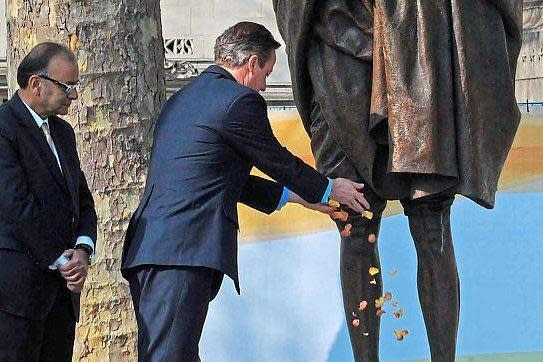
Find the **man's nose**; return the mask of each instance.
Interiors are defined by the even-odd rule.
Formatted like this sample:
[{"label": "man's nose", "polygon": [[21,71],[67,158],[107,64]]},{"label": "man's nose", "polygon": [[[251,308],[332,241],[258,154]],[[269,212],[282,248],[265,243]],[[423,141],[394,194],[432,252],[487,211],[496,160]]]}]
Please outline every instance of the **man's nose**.
[{"label": "man's nose", "polygon": [[77,100],[78,98],[78,91],[75,89],[71,90],[71,91],[66,94],[68,94],[68,98],[72,100]]}]

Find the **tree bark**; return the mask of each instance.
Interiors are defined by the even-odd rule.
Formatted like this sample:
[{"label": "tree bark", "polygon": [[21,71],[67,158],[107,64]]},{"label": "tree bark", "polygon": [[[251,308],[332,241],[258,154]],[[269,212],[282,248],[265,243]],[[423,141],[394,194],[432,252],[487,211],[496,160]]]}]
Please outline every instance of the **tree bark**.
[{"label": "tree bark", "polygon": [[74,361],[136,361],[136,326],[128,287],[119,272],[124,233],[130,216],[137,206],[144,184],[152,140],[153,124],[165,99],[163,42],[160,15],[160,2],[155,0],[110,0],[106,1],[78,0],[8,0],[6,6],[8,33],[8,83],[11,95],[16,89],[16,69],[21,59],[35,44],[50,40],[68,45],[76,54],[80,68],[82,85],[78,101],[73,104],[67,119],[75,129],[81,163],[94,196],[99,222],[96,262],[92,266],[82,295],[81,316],[77,329]]}]

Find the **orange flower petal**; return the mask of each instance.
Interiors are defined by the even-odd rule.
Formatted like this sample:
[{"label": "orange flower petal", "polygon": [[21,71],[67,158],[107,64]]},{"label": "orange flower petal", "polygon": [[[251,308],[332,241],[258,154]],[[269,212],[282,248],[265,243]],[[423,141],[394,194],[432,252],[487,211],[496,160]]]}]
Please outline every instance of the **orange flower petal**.
[{"label": "orange flower petal", "polygon": [[328,204],[328,205],[336,208],[340,207],[340,203],[339,202],[335,200],[329,199]]},{"label": "orange flower petal", "polygon": [[339,220],[344,222],[348,220],[348,213],[345,211],[336,211],[331,214],[332,219]]},{"label": "orange flower petal", "polygon": [[399,306],[399,302],[395,301],[393,301],[391,302],[392,306],[397,308]]},{"label": "orange flower petal", "polygon": [[375,234],[370,234],[368,237],[368,242],[373,244],[374,243],[376,242],[376,238]]},{"label": "orange flower petal", "polygon": [[387,313],[385,312],[387,311],[385,311],[381,309],[377,310],[376,314],[377,316],[381,316]]},{"label": "orange flower petal", "polygon": [[345,230],[341,231],[340,235],[343,237],[349,237],[351,234],[352,233],[348,230]]},{"label": "orange flower petal", "polygon": [[391,277],[392,276],[396,276],[398,274],[398,270],[394,269],[394,270],[390,272]]},{"label": "orange flower petal", "polygon": [[358,319],[354,319],[352,322],[353,326],[356,328],[358,328],[360,325],[360,320]]},{"label": "orange flower petal", "polygon": [[399,341],[403,340],[405,335],[409,334],[409,331],[407,330],[394,330],[394,332],[398,341]]},{"label": "orange flower petal", "polygon": [[391,300],[393,296],[392,293],[388,292],[386,292],[384,296],[384,299],[387,301]]},{"label": "orange flower petal", "polygon": [[359,304],[359,311],[363,311],[367,306],[368,305],[367,301],[363,300],[365,301],[361,301]]},{"label": "orange flower petal", "polygon": [[394,312],[395,318],[399,319],[400,318],[403,316],[403,309],[399,309],[398,311]]}]

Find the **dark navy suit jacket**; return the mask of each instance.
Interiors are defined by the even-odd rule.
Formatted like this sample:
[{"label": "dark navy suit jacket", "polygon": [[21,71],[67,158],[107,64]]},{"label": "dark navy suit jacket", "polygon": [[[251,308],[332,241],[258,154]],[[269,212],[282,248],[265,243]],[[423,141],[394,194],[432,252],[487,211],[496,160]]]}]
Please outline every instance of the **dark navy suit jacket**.
[{"label": "dark navy suit jacket", "polygon": [[[238,200],[266,214],[274,211],[280,199],[284,185],[309,202],[320,202],[328,185],[327,179],[281,146],[274,136],[267,115],[266,103],[259,93],[238,83],[225,69],[214,64],[183,89],[171,97],[164,106],[157,123],[146,187],[139,206],[131,219],[124,244],[122,271],[142,265],[204,266],[221,271],[233,279],[239,292],[237,265]],[[254,165],[279,183],[249,175]]]},{"label": "dark navy suit jacket", "polygon": [[[67,122],[57,117],[48,117],[51,134],[62,166],[62,173],[43,133],[18,95],[16,94],[0,108],[0,310],[31,319],[39,320],[45,318],[61,288],[66,288],[66,282],[57,271],[47,269],[66,249],[74,247],[77,236],[88,235],[96,244],[97,219],[93,200],[80,166],[73,129]],[[74,313],[79,314],[79,294],[74,295]]]}]

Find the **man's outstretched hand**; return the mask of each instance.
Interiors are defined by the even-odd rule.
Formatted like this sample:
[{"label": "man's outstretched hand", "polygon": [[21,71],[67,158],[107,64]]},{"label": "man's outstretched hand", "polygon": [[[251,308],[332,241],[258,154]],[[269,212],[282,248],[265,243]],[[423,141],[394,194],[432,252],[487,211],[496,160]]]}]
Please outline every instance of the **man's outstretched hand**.
[{"label": "man's outstretched hand", "polygon": [[337,210],[336,208],[329,205],[325,203],[314,203],[316,204],[309,203],[303,199],[298,195],[295,193],[291,191],[289,195],[289,202],[293,203],[297,203],[305,207],[305,208],[320,212],[325,214],[330,215],[335,211]]},{"label": "man's outstretched hand", "polygon": [[338,179],[333,179],[332,190],[331,189],[330,199],[337,201],[341,204],[345,205],[361,214],[366,210],[370,208],[370,205],[366,199],[365,200],[364,194],[359,191],[363,189],[365,185],[358,183],[354,182],[350,180],[342,178],[336,178]]}]

